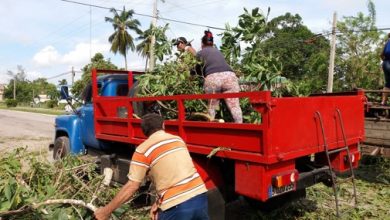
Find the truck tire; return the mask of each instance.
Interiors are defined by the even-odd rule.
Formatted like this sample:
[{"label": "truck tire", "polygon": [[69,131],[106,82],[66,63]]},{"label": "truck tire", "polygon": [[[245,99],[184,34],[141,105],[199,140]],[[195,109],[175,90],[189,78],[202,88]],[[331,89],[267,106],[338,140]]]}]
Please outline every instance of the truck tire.
[{"label": "truck tire", "polygon": [[66,136],[59,136],[61,137],[57,137],[54,143],[53,154],[53,158],[54,160],[58,160],[64,157],[68,154],[69,154],[70,150],[69,138]]}]

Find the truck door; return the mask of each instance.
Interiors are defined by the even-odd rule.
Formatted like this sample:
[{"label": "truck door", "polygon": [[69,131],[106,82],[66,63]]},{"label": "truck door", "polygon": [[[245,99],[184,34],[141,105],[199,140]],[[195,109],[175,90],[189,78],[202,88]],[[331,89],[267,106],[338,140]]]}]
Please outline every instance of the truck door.
[{"label": "truck door", "polygon": [[[93,104],[92,95],[92,85],[88,84],[83,92],[82,96],[83,96],[84,105],[80,108],[81,134],[82,141],[86,146],[96,148],[100,148],[99,143],[95,137],[94,120]],[[100,88],[99,84],[97,88]]]},{"label": "truck door", "polygon": [[[96,139],[95,135],[94,118],[93,104],[92,95],[92,86],[90,83],[86,88],[83,95],[84,104],[80,111],[81,125],[81,130],[82,136],[81,134],[82,141],[86,146],[95,148],[100,149],[104,148],[104,145]],[[128,92],[128,88],[127,81],[120,81],[108,83],[104,86],[100,83],[98,83],[98,90],[99,88],[98,94],[101,95],[103,89],[105,92],[103,93],[109,94],[115,96],[127,96]],[[102,87],[106,87],[104,89]]]}]

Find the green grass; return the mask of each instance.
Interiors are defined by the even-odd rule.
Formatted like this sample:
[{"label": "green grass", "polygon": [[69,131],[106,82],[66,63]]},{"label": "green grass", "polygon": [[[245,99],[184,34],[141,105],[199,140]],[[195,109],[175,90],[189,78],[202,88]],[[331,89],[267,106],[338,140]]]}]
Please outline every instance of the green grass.
[{"label": "green grass", "polygon": [[365,156],[361,162],[360,167],[355,172],[356,179],[355,179],[358,203],[355,209],[353,205],[352,194],[353,190],[351,182],[347,182],[341,185],[338,191],[341,213],[343,213],[340,218],[336,218],[336,210],[333,189],[322,184],[318,184],[314,186],[307,188],[307,194],[306,198],[286,205],[278,209],[268,213],[263,213],[257,210],[250,209],[247,213],[241,213],[249,216],[244,219],[277,219],[304,220],[319,219],[323,220],[334,219],[352,220],[363,219],[371,219],[390,220],[390,159],[386,158]]},{"label": "green grass", "polygon": [[22,107],[18,107],[20,106],[15,107],[11,107],[9,108],[4,105],[0,105],[0,109],[4,109],[18,111],[29,112],[38,113],[54,115],[60,115],[65,114],[65,112],[64,110],[52,109],[44,108],[40,108]]},{"label": "green grass", "polygon": [[[335,203],[332,188],[327,187],[322,184],[318,184],[307,189],[307,197],[298,201],[286,204],[285,206],[267,213],[262,212],[247,205],[242,207],[238,204],[231,207],[238,211],[233,215],[240,217],[231,219],[259,220],[264,219],[281,219],[296,220],[329,219],[358,220],[362,219],[366,220],[371,219],[390,220],[390,160],[382,157],[373,157],[365,156],[362,160],[359,169],[355,170],[358,201],[357,207],[353,209],[353,202],[347,199],[351,199],[352,188],[351,184],[346,183],[341,185],[339,192],[341,203],[341,210],[351,210],[339,218],[335,217]],[[74,193],[68,193],[69,190],[48,190],[63,172],[73,170],[69,168],[69,164],[75,167],[80,167],[80,165],[92,161],[81,162],[80,157],[74,158],[66,158],[62,163],[51,164],[34,158],[33,156],[40,156],[35,153],[29,153],[21,161],[34,161],[30,167],[34,173],[46,175],[21,175],[23,174],[16,175],[16,171],[9,172],[6,170],[18,168],[18,173],[23,171],[13,164],[21,160],[17,157],[12,163],[12,158],[8,155],[4,154],[0,157],[0,177],[10,175],[14,178],[0,178],[0,188],[10,184],[1,184],[5,181],[10,181],[14,184],[15,175],[19,178],[25,178],[25,182],[31,185],[29,189],[33,189],[30,181],[33,176],[37,178],[42,186],[37,192],[40,196],[30,196],[28,202],[26,199],[24,203],[28,204],[39,199],[42,200],[52,197],[46,195],[50,192],[61,198],[73,198],[75,195],[84,200],[90,201],[91,192],[80,186],[74,187]],[[123,219],[148,219],[148,208],[136,208],[131,204],[127,204],[118,209],[115,213]],[[110,201],[113,197],[120,189],[119,185],[114,184],[112,187],[102,190],[96,205],[103,205]],[[71,207],[63,206],[53,206],[45,208],[53,215],[57,212],[72,212],[73,216],[77,216]],[[92,190],[99,186],[99,175],[89,170],[91,176],[87,183]],[[79,183],[81,181],[74,181],[72,176],[65,175],[61,178],[66,178],[64,183],[60,188],[65,189]],[[2,200],[2,191],[0,191],[0,205]],[[52,169],[45,169],[50,166]],[[21,206],[13,208],[16,209]]]}]

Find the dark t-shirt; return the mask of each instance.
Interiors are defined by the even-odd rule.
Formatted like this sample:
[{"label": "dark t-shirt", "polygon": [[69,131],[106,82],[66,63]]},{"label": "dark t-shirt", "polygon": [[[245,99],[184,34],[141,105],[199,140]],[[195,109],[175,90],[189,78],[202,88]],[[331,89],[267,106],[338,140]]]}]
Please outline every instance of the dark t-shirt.
[{"label": "dark t-shirt", "polygon": [[383,50],[383,54],[385,58],[385,60],[386,60],[390,61],[390,40],[387,40],[386,44],[385,45]]},{"label": "dark t-shirt", "polygon": [[211,47],[206,47],[201,50],[197,53],[197,57],[203,62],[204,66],[204,71],[203,69],[204,76],[206,76],[213,73],[220,72],[228,71],[232,71],[231,67],[228,65],[223,55],[219,50],[215,48],[210,46]]}]

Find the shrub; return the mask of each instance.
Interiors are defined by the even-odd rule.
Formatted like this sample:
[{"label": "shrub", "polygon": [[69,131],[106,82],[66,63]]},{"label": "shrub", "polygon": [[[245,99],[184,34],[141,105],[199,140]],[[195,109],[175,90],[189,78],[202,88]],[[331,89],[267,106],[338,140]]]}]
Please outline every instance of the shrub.
[{"label": "shrub", "polygon": [[47,109],[48,108],[53,108],[57,106],[57,101],[53,100],[50,100],[46,102]]},{"label": "shrub", "polygon": [[6,102],[6,106],[9,108],[10,107],[16,107],[18,103],[17,100],[12,99],[8,99],[4,102]]},{"label": "shrub", "polygon": [[57,105],[57,109],[64,110],[66,105],[68,104],[65,103],[60,103]]}]

